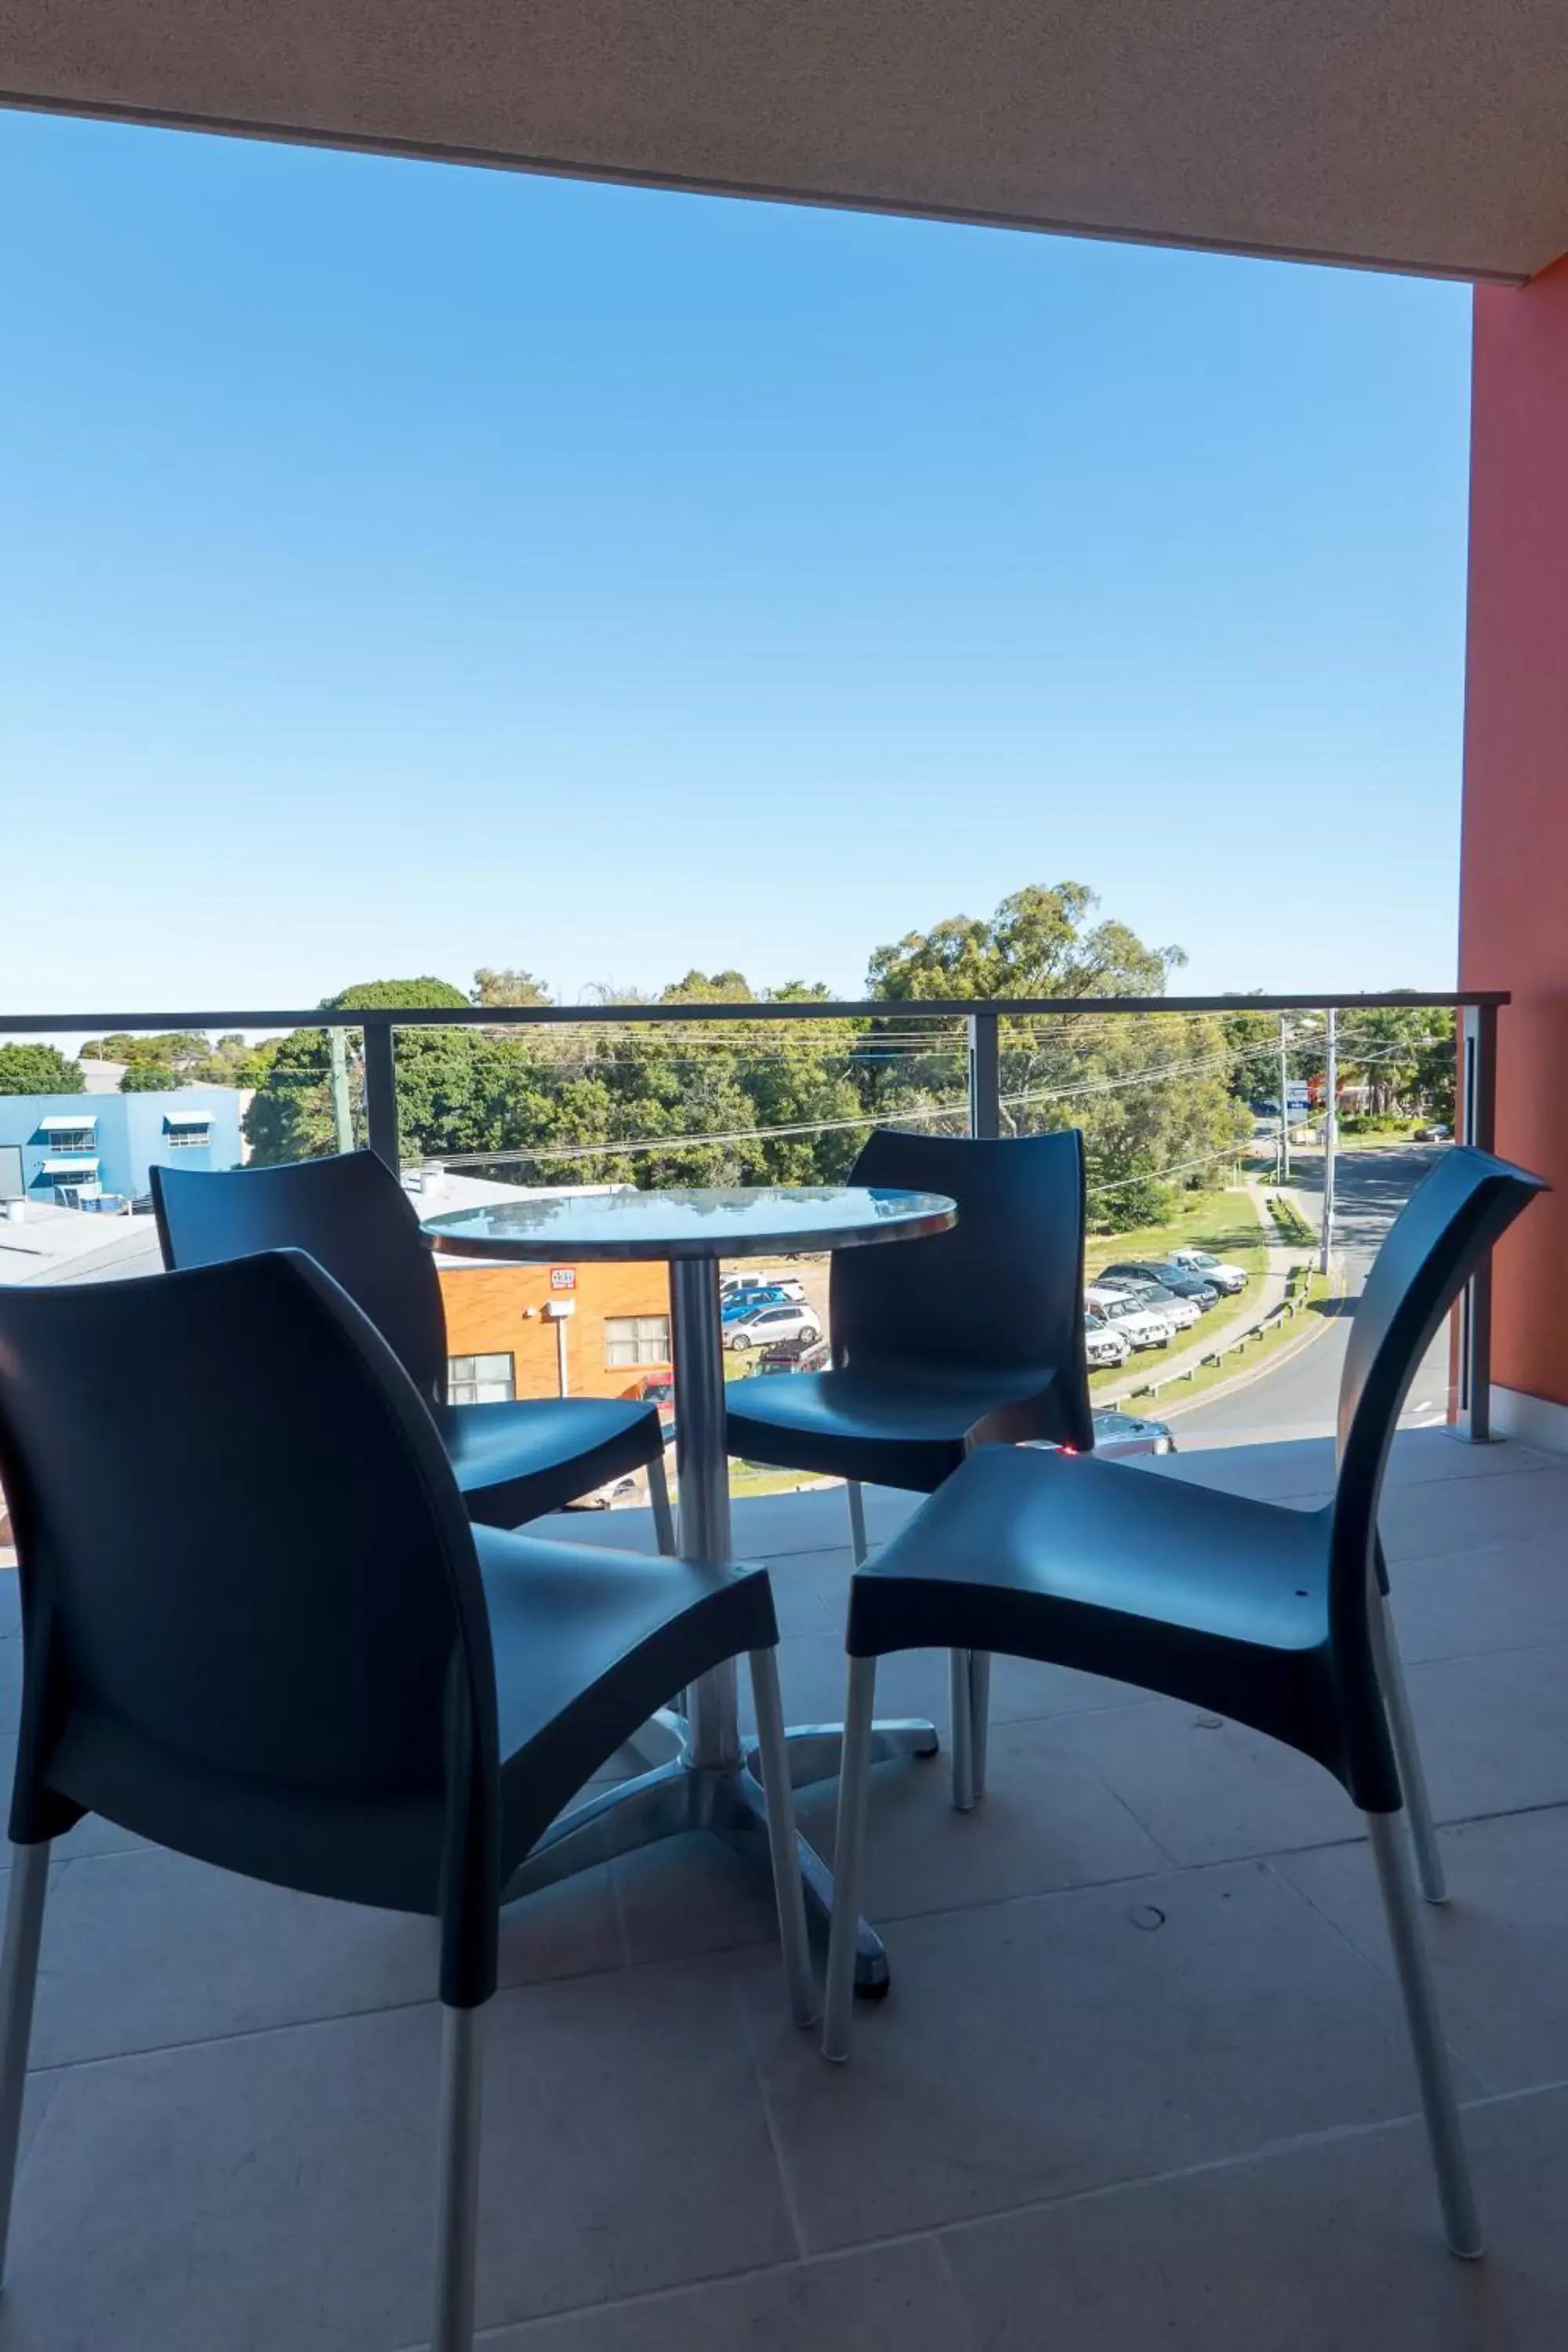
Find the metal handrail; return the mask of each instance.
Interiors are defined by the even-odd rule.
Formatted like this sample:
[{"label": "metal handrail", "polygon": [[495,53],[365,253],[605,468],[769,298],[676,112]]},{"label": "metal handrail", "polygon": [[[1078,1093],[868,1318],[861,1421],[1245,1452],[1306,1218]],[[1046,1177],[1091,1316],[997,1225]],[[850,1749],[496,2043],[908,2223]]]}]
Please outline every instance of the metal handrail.
[{"label": "metal handrail", "polygon": [[1061,997],[936,1000],[898,998],[864,1001],[778,1000],[561,1005],[393,1007],[389,1008],[185,1011],[170,1013],[0,1013],[0,1037],[10,1034],[227,1029],[236,1030],[447,1025],[569,1025],[704,1020],[829,1020],[907,1018],[968,1018],[979,1012],[1000,1018],[1065,1014],[1274,1013],[1289,1011],[1502,1006],[1511,1001],[1507,991],[1409,992],[1254,995]]},{"label": "metal handrail", "polygon": [[[395,1030],[426,1026],[537,1027],[694,1023],[951,1020],[964,1022],[969,1060],[969,1132],[977,1139],[995,1138],[1001,1130],[1000,1023],[1012,1018],[1307,1012],[1394,1008],[1454,1008],[1460,1013],[1460,1138],[1486,1150],[1494,1147],[1498,1013],[1511,1001],[1507,991],[1429,992],[964,999],[787,1000],[621,1003],[225,1010],[131,1013],[0,1013],[0,1036],[152,1031],[362,1030],[364,1039],[364,1110],[367,1144],[395,1171],[401,1165],[395,1071]],[[1476,1443],[1489,1439],[1491,1286],[1489,1262],[1472,1278],[1459,1307],[1458,1427]]]}]

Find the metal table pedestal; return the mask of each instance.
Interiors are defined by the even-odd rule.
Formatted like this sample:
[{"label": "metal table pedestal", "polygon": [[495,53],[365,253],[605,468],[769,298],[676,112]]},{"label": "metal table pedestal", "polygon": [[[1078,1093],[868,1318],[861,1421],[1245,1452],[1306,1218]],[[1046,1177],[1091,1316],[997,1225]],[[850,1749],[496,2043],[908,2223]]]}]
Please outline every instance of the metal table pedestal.
[{"label": "metal table pedestal", "polygon": [[[510,1901],[669,1837],[701,1831],[719,1837],[765,1874],[770,1866],[766,1813],[755,1748],[740,1732],[736,1665],[731,1660],[698,1680],[686,1694],[686,1715],[667,1710],[656,1720],[679,1752],[672,1759],[599,1794],[562,1819],[534,1850],[504,1890]],[[670,1265],[681,1551],[686,1558],[721,1562],[732,1557],[719,1272],[713,1258],[677,1259]],[[792,1728],[786,1735],[794,1786],[805,1786],[837,1775],[842,1745],[841,1727]],[[825,1948],[833,1911],[833,1877],[808,1841],[796,1841],[812,1939]],[[878,1726],[872,1752],[879,1758],[934,1755],[940,1743],[933,1724],[915,1721]],[[889,1989],[888,1962],[879,1937],[862,1920],[857,1941],[856,1990],[865,1998],[880,1998]]]}]

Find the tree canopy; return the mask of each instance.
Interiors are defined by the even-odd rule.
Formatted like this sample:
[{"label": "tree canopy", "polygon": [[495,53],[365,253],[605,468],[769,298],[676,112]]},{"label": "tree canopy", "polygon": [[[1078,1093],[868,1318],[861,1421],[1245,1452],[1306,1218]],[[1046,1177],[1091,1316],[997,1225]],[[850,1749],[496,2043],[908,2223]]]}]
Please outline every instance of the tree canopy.
[{"label": "tree canopy", "polygon": [[0,1044],[0,1095],[77,1094],[85,1090],[85,1081],[79,1065],[63,1055],[58,1048],[46,1044]]},{"label": "tree canopy", "polygon": [[[776,1003],[830,999],[824,984],[801,979],[764,994],[738,970],[689,971],[649,998],[601,995],[625,1016],[616,1022],[400,1029],[396,1056],[400,1131],[407,1156],[504,1161],[519,1181],[629,1181],[641,1184],[826,1181],[843,1177],[873,1122],[960,1126],[967,1098],[967,1044],[961,1022],[914,1017],[921,1001],[1040,995],[1160,996],[1182,950],[1149,947],[1124,923],[1099,918],[1094,893],[1072,882],[1020,890],[983,920],[959,916],[879,949],[871,959],[867,991],[890,1006],[886,1016],[783,1023],[768,1016]],[[1005,1120],[1017,1133],[1074,1124],[1084,1129],[1097,1213],[1116,1223],[1159,1211],[1170,1182],[1213,1181],[1244,1130],[1219,1024],[1173,1014],[1112,1020],[1068,1015],[1005,1023],[1001,1040]],[[333,1149],[326,1033],[303,1031],[279,1043],[247,1118],[253,1157],[266,1162]],[[334,1008],[427,1004],[522,1006],[549,1001],[527,971],[482,967],[467,993],[434,979],[363,984],[330,1000]],[[748,1010],[721,1023],[638,1020],[639,1011],[721,1003]],[[363,1122],[360,1038],[350,1032],[350,1101]]]},{"label": "tree canopy", "polygon": [[[833,1181],[845,1174],[873,1122],[961,1129],[967,1106],[967,1037],[961,1019],[920,1015],[921,1003],[1037,997],[1162,997],[1183,950],[1148,945],[1123,922],[1101,917],[1091,889],[1070,881],[1019,890],[984,919],[957,916],[878,949],[870,960],[867,994],[888,1008],[868,1018],[784,1023],[769,1015],[780,1003],[830,999],[824,984],[802,980],[762,992],[739,970],[689,971],[652,997],[599,992],[618,1020],[400,1027],[395,1053],[400,1129],[405,1157],[492,1162],[515,1181],[627,1181],[642,1185]],[[1053,1013],[1002,1020],[999,1036],[1004,1131],[1022,1134],[1075,1125],[1085,1136],[1092,1219],[1109,1230],[1159,1217],[1177,1187],[1221,1181],[1249,1131],[1247,1098],[1273,1078],[1274,1016],[1247,1012],[1242,998],[1234,1014]],[[328,1033],[316,1029],[273,1042],[246,1124],[254,1159],[265,1163],[334,1149]],[[551,1001],[526,969],[485,967],[466,992],[434,978],[361,983],[327,1001],[337,1010],[439,1005],[521,1008]],[[363,1134],[363,1037],[347,1032],[351,1111]],[[745,1008],[719,1023],[700,1019],[704,1005]],[[689,1005],[693,1018],[647,1018]]]}]

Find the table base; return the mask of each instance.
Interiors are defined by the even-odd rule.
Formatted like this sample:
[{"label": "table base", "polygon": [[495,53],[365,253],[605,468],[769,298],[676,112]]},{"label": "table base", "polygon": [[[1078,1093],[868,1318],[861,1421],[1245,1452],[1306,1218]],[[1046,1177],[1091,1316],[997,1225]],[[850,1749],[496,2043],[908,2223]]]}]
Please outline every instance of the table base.
[{"label": "table base", "polygon": [[[684,1720],[668,1710],[652,1720],[658,1738],[680,1738],[681,1752],[675,1759],[602,1791],[557,1822],[507,1884],[502,1900],[510,1902],[668,1838],[700,1832],[715,1835],[766,1875],[771,1872],[767,1819],[754,1742],[744,1742],[741,1766],[727,1769],[699,1766],[691,1760]],[[837,1775],[841,1757],[842,1727],[811,1726],[787,1730],[792,1787],[804,1787]],[[816,1850],[798,1832],[795,1843],[813,1943],[825,1949],[832,1917],[833,1879]],[[940,1745],[934,1725],[912,1720],[879,1723],[873,1728],[872,1760],[935,1755]],[[856,1992],[864,1999],[884,1998],[889,1983],[886,1952],[875,1930],[861,1920],[857,1941]]]}]

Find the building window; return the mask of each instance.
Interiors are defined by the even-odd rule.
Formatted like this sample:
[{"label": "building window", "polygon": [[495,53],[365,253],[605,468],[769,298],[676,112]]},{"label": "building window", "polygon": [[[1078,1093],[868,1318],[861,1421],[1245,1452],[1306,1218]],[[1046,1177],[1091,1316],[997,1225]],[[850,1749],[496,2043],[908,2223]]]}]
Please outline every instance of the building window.
[{"label": "building window", "polygon": [[510,1352],[496,1352],[447,1358],[447,1391],[449,1403],[455,1405],[493,1402],[510,1402],[515,1399],[514,1356]]},{"label": "building window", "polygon": [[184,1125],[170,1128],[166,1137],[169,1150],[186,1148],[207,1148],[210,1143],[210,1124],[205,1123],[198,1126]]},{"label": "building window", "polygon": [[612,1369],[670,1363],[669,1318],[666,1314],[625,1318],[606,1318],[605,1324],[606,1367]]}]

